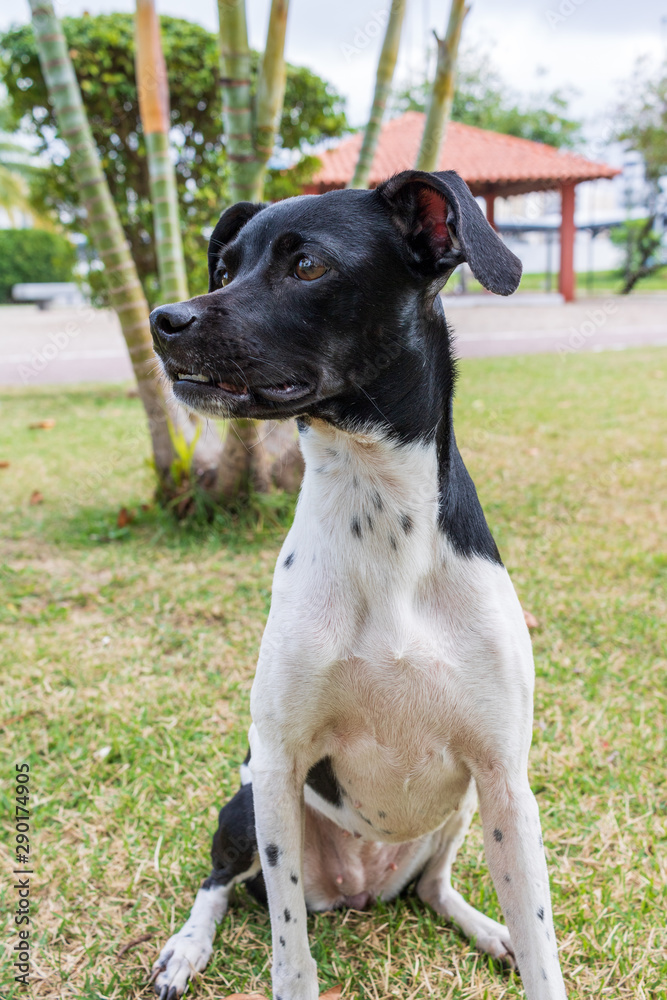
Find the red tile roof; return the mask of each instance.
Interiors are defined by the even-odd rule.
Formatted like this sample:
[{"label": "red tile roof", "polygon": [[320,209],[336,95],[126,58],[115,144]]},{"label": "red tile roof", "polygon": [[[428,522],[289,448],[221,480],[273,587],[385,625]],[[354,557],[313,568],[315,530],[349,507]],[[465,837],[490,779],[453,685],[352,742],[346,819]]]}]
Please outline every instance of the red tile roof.
[{"label": "red tile roof", "polygon": [[[475,195],[494,193],[504,196],[538,190],[556,189],[566,184],[601,178],[610,178],[621,172],[617,169],[541,143],[481,129],[451,121],[440,155],[439,170],[454,169],[464,178]],[[417,157],[425,116],[418,112],[409,112],[386,122],[383,126],[370,174],[371,188],[396,173],[413,167]],[[306,189],[311,194],[346,186],[352,177],[363,137],[361,131],[320,155],[322,166]]]}]

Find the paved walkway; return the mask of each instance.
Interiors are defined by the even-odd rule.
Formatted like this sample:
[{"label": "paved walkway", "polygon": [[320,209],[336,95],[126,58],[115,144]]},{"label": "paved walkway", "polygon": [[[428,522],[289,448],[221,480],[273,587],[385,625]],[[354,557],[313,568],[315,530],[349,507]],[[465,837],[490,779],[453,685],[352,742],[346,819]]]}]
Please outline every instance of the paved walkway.
[{"label": "paved walkway", "polygon": [[[653,294],[643,296],[596,298],[565,305],[530,296],[522,303],[520,295],[504,300],[494,296],[459,299],[445,296],[445,311],[456,336],[457,350],[461,358],[534,353],[616,349],[653,344],[667,346],[667,295]],[[112,311],[86,308],[41,311],[31,306],[1,306],[0,311],[0,385],[60,384],[93,381],[119,381],[132,378],[132,372],[117,318]]]}]

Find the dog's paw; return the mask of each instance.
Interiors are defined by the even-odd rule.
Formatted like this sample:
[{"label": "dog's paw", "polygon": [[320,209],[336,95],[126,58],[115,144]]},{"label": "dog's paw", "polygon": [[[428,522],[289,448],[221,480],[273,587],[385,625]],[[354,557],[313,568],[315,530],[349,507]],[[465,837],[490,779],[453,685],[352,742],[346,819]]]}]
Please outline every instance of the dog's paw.
[{"label": "dog's paw", "polygon": [[508,929],[503,925],[487,918],[488,924],[493,926],[485,926],[475,938],[474,943],[476,949],[490,955],[494,958],[501,961],[513,969],[517,969],[516,960]]},{"label": "dog's paw", "polygon": [[160,1000],[176,1000],[183,995],[189,980],[205,969],[212,952],[212,943],[209,935],[198,931],[196,927],[188,929],[187,925],[181,931],[169,939],[153,967],[152,978],[154,990]]}]

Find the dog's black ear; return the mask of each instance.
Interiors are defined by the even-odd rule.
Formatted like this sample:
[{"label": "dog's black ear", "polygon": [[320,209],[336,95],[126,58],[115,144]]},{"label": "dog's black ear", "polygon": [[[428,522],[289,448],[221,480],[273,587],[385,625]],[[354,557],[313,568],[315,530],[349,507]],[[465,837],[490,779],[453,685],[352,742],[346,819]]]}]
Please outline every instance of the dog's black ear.
[{"label": "dog's black ear", "polygon": [[208,249],[209,293],[218,287],[214,281],[214,277],[221,248],[232,241],[247,222],[267,205],[261,203],[238,202],[223,212],[210,238]]},{"label": "dog's black ear", "polygon": [[467,185],[455,171],[448,171],[432,173],[410,170],[396,175],[377,188],[378,192],[390,208],[394,220],[405,237],[412,255],[421,268],[444,284],[455,267],[463,261],[467,261],[474,275],[487,290],[503,295],[510,295],[518,286],[522,271],[521,262],[507,247],[489,224]]}]

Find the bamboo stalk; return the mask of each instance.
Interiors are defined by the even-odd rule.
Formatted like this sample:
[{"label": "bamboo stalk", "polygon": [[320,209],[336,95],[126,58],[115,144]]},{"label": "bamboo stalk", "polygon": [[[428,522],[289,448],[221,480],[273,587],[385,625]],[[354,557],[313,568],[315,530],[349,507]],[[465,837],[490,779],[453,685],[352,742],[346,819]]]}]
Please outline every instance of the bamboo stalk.
[{"label": "bamboo stalk", "polygon": [[255,148],[257,167],[256,183],[262,188],[266,166],[272,152],[283,106],[286,82],[286,70],[284,58],[284,52],[289,0],[272,0],[265,48],[260,67],[257,88],[255,134]]},{"label": "bamboo stalk", "polygon": [[169,149],[169,134],[170,122],[168,81],[165,61],[161,44],[159,24],[153,0],[136,0],[136,74],[141,120],[146,142],[151,200],[153,211],[154,235],[162,302],[177,302],[188,298],[188,291],[181,235],[175,172]]},{"label": "bamboo stalk", "polygon": [[445,38],[441,39],[435,34],[438,50],[436,72],[416,166],[418,170],[433,171],[438,167],[440,151],[446,135],[454,98],[457,57],[463,22],[470,8],[466,4],[466,0],[452,0],[452,4]]},{"label": "bamboo stalk", "polygon": [[230,202],[260,200],[255,179],[257,173],[253,137],[253,118],[251,92],[251,58],[247,34],[245,0],[218,0],[219,22],[221,86],[223,103],[223,120],[227,156],[230,166]]},{"label": "bamboo stalk", "polygon": [[40,63],[57,119],[60,136],[70,147],[70,160],[87,214],[91,240],[104,264],[112,304],[118,315],[148,421],[157,473],[161,484],[169,482],[173,450],[168,428],[166,400],[161,385],[152,376],[156,361],[153,350],[148,319],[148,307],[124,233],[100,163],[63,33],[51,0],[29,0]]},{"label": "bamboo stalk", "polygon": [[390,13],[377,70],[374,96],[370,114],[354,175],[348,186],[352,188],[366,188],[379,137],[387,102],[391,92],[391,87],[399,50],[402,27],[406,4],[406,0],[392,0]]}]

